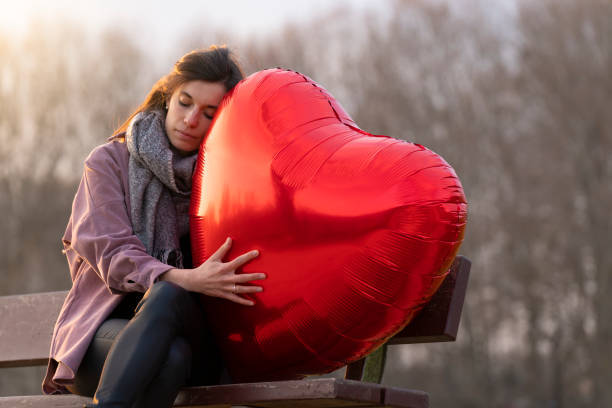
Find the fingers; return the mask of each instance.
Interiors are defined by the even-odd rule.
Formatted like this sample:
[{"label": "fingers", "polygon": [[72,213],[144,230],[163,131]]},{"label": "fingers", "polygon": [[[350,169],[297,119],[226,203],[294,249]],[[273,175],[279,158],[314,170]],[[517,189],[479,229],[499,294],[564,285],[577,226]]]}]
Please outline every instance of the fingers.
[{"label": "fingers", "polygon": [[[259,251],[253,250],[237,257],[233,260],[226,263],[226,266],[232,269],[237,269],[243,265],[257,257],[259,255]],[[231,248],[232,244],[232,240],[229,236],[224,243],[208,258],[214,261],[222,262],[223,259],[227,254]]]},{"label": "fingers", "polygon": [[266,278],[266,275],[263,273],[249,273],[247,274],[240,274],[234,275],[234,277],[233,282],[238,283],[244,283],[249,282],[255,280],[261,280]]},{"label": "fingers", "polygon": [[232,245],[232,241],[230,237],[228,237],[222,245],[211,255],[209,259],[220,261],[223,259],[230,249]]},{"label": "fingers", "polygon": [[233,269],[237,269],[248,262],[254,259],[259,255],[259,251],[255,250],[248,252],[237,257],[233,260],[227,263],[227,267],[228,266]]},{"label": "fingers", "polygon": [[[234,283],[230,288],[228,292],[223,297],[229,300],[242,305],[248,306],[252,306],[256,303],[251,300],[238,295],[239,294],[245,294],[258,293],[263,291],[263,288],[259,286],[249,285],[238,285]],[[250,274],[253,275],[264,275],[262,274]]]},{"label": "fingers", "polygon": [[249,285],[233,285],[233,287],[229,291],[236,294],[241,293],[239,294],[252,293],[258,293],[263,291],[263,288],[259,286]]},{"label": "fingers", "polygon": [[234,294],[231,294],[225,297],[225,298],[236,303],[247,306],[253,306],[255,303],[251,300],[249,300]]},{"label": "fingers", "polygon": [[255,250],[245,253],[228,262],[223,262],[223,258],[227,255],[232,245],[232,240],[228,237],[215,253],[208,258],[213,263],[205,262],[209,265],[217,265],[211,270],[216,270],[215,274],[216,278],[226,282],[223,289],[215,295],[211,293],[214,296],[222,297],[239,304],[249,306],[255,305],[253,301],[238,295],[239,294],[253,294],[263,291],[262,287],[254,285],[243,285],[246,283],[256,280],[261,280],[266,278],[265,273],[254,273],[240,274],[236,273],[239,268],[259,256],[259,251]]}]

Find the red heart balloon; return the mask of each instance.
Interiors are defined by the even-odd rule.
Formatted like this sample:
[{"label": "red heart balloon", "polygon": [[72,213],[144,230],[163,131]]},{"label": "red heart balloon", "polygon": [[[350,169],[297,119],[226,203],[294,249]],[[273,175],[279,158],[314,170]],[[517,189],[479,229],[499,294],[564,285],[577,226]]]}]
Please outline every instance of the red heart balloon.
[{"label": "red heart balloon", "polygon": [[243,268],[244,273],[265,272],[268,279],[258,282],[265,290],[251,297],[257,304],[250,308],[217,298],[205,298],[207,313],[233,379],[240,381],[285,379],[332,371],[369,353],[402,328],[431,297],[445,277],[463,238],[468,209],[460,182],[452,168],[440,157],[423,146],[383,136],[375,136],[360,130],[329,93],[304,75],[291,71],[276,69],[254,73],[236,86],[223,100],[199,154],[193,185],[191,209],[191,234],[195,265],[199,265],[230,236],[235,241],[228,259],[252,249],[260,249],[260,256]]}]

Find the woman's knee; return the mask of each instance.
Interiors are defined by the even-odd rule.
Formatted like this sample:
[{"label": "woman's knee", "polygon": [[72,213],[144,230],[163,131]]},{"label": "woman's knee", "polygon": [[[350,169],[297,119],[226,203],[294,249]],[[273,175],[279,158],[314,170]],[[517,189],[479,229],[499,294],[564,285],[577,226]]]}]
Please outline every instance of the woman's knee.
[{"label": "woman's knee", "polygon": [[160,281],[155,283],[145,294],[143,298],[137,306],[136,313],[145,307],[156,309],[158,308],[163,311],[172,311],[179,307],[179,309],[189,296],[189,292],[181,287],[173,283],[164,281]]}]

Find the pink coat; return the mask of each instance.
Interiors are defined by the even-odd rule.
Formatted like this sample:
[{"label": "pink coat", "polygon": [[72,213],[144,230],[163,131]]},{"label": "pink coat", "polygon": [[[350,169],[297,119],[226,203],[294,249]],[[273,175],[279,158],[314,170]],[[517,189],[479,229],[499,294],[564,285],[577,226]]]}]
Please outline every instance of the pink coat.
[{"label": "pink coat", "polygon": [[49,363],[42,390],[46,393],[66,393],[65,385],[71,383],[96,330],[119,303],[127,291],[145,292],[170,266],[147,254],[141,241],[134,235],[131,221],[128,176],[128,164],[129,154],[124,141],[115,139],[93,150],[85,161],[84,172],[73,203],[72,213],[63,238],[63,243],[71,274],[72,286],[65,300],[56,323],[51,343]]}]

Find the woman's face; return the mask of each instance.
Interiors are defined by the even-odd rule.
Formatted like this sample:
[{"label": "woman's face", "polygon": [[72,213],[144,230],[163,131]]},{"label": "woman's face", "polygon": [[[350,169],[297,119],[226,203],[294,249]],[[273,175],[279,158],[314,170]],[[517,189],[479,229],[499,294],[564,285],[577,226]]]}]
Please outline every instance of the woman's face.
[{"label": "woman's face", "polygon": [[165,129],[170,142],[181,154],[188,154],[197,151],[201,142],[207,131],[218,106],[226,91],[225,86],[220,82],[210,82],[195,80],[185,83],[176,89],[168,102],[168,107],[165,124]]}]

